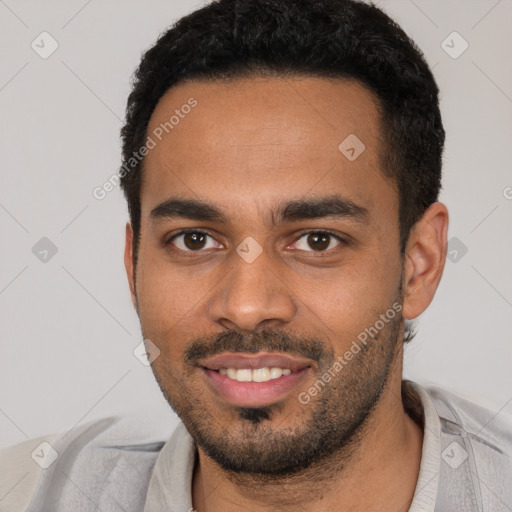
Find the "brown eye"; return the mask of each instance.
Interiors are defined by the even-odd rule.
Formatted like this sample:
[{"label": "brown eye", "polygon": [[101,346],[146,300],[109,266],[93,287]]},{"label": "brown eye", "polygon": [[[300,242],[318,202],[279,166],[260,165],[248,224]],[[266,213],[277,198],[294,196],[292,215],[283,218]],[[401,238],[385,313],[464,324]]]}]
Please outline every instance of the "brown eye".
[{"label": "brown eye", "polygon": [[316,250],[320,251],[325,250],[329,245],[331,236],[329,235],[318,233],[314,233],[309,235],[308,236],[307,241],[310,247]]},{"label": "brown eye", "polygon": [[200,231],[186,231],[177,234],[171,238],[172,239],[168,242],[180,250],[188,252],[199,251],[203,249],[222,248],[222,245],[217,243],[208,233]]},{"label": "brown eye", "polygon": [[191,250],[200,249],[204,247],[206,240],[206,236],[202,233],[186,233],[183,238],[185,246]]},{"label": "brown eye", "polygon": [[297,249],[308,252],[325,252],[341,244],[344,240],[328,232],[323,232],[317,231],[303,234],[294,244]]}]

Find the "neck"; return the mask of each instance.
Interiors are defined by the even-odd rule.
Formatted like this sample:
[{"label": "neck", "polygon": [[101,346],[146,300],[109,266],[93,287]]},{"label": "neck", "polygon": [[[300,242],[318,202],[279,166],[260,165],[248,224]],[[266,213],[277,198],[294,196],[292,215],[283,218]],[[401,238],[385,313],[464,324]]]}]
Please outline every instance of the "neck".
[{"label": "neck", "polygon": [[358,437],[351,446],[347,446],[345,454],[333,453],[329,458],[299,473],[285,477],[262,478],[251,475],[229,474],[218,466],[199,449],[193,479],[193,505],[196,512],[208,512],[240,510],[265,512],[279,510],[285,512],[300,508],[317,512],[337,510],[345,512],[360,510],[372,511],[391,510],[408,510],[412,500],[419,472],[424,431],[404,411],[401,394],[401,379],[402,369],[400,363],[400,368],[396,368],[372,416],[368,418]]}]

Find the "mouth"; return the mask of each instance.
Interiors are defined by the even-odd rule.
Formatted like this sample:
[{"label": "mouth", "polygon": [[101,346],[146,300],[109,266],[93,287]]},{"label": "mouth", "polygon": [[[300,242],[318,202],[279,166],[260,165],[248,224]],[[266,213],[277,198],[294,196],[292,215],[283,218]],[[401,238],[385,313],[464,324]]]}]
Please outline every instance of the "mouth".
[{"label": "mouth", "polygon": [[228,353],[214,357],[199,363],[208,386],[222,399],[232,405],[243,407],[259,407],[282,401],[298,387],[305,377],[311,370],[313,362],[309,360],[276,353],[258,353],[254,354],[238,353]]}]

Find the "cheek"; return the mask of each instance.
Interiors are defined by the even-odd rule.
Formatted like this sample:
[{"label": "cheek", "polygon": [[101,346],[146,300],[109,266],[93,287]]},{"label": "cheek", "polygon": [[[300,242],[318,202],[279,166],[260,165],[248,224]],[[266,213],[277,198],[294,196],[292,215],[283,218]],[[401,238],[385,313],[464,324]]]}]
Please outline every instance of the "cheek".
[{"label": "cheek", "polygon": [[171,266],[164,261],[162,257],[146,249],[141,244],[136,280],[136,288],[139,305],[139,314],[142,326],[149,332],[158,334],[168,330],[182,317],[190,307],[192,300],[188,298],[193,287],[184,286],[177,273],[171,272]]},{"label": "cheek", "polygon": [[318,325],[328,337],[332,337],[349,342],[353,337],[377,320],[380,314],[385,312],[392,307],[397,298],[400,274],[400,266],[395,260],[384,254],[380,257],[359,254],[350,264],[337,269],[331,269],[322,277],[318,277],[313,280],[309,279],[297,278],[294,287],[298,297],[304,305],[304,312],[311,317],[308,323]]},{"label": "cheek", "polygon": [[213,292],[221,279],[221,275],[217,276],[218,272],[212,272],[198,271],[191,266],[177,267],[170,264],[163,253],[145,249],[141,246],[137,276],[137,294],[139,305],[139,315],[144,335],[149,338],[153,337],[166,345],[171,344],[176,350],[185,345],[186,340],[192,336],[197,336],[201,334],[201,328],[205,328],[205,323],[207,315],[206,306],[207,297]]}]

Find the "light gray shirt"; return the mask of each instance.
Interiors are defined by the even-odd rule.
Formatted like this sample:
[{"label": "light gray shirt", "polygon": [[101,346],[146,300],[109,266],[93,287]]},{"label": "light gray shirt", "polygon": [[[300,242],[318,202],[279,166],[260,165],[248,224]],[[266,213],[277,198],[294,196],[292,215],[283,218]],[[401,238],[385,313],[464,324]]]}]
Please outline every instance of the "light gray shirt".
[{"label": "light gray shirt", "polygon": [[[0,512],[92,511],[115,512],[190,512],[192,508],[192,478],[196,452],[194,441],[181,422],[173,430],[170,418],[146,414],[109,418],[85,424],[66,433],[34,439],[0,451]],[[424,425],[424,436],[419,476],[409,512],[491,512],[512,511],[512,418],[502,412],[497,414],[441,389],[409,383],[419,399],[417,407]]]}]

